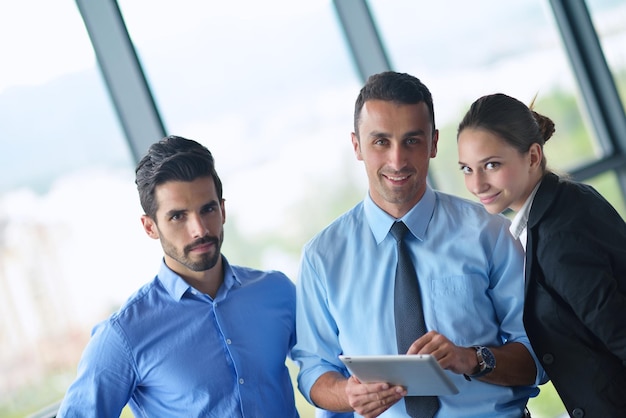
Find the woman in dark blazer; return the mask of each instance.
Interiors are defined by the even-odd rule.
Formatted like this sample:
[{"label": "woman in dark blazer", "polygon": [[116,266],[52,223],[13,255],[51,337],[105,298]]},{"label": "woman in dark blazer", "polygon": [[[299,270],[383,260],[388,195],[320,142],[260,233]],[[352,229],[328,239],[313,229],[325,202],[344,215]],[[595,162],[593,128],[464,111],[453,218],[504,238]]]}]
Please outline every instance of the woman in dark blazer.
[{"label": "woman in dark blazer", "polygon": [[554,133],[554,123],[514,98],[501,94],[483,96],[472,104],[459,126],[458,133],[459,162],[468,190],[478,197],[488,211],[495,214],[510,209],[516,212],[510,230],[526,249],[524,325],[534,350],[557,391],[571,417],[626,417],[626,224],[613,207],[591,186],[563,179],[546,169],[543,145]]}]

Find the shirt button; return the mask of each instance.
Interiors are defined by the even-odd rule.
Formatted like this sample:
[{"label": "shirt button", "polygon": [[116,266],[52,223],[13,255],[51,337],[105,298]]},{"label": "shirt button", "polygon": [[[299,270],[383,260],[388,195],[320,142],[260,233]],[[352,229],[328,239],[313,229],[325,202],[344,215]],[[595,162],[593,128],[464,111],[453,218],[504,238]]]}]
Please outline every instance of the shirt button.
[{"label": "shirt button", "polygon": [[552,364],[554,362],[554,358],[552,354],[545,354],[542,358],[543,362],[548,365]]},{"label": "shirt button", "polygon": [[240,378],[239,381],[240,384],[244,384],[244,379],[242,378]]},{"label": "shirt button", "polygon": [[572,412],[572,417],[577,418],[583,418],[585,415],[584,410],[581,408],[574,408]]},{"label": "shirt button", "polygon": [[231,344],[231,340],[230,339],[226,339],[226,342],[229,346]]}]

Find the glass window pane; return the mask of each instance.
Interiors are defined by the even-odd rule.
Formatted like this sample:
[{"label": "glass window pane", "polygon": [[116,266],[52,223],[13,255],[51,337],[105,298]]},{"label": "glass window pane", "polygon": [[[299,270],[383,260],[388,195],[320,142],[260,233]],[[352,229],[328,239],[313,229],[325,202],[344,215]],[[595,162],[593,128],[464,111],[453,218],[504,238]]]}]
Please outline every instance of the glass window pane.
[{"label": "glass window pane", "polygon": [[595,177],[587,181],[586,182],[595,187],[597,191],[611,203],[624,219],[626,219],[626,201],[620,190],[618,180],[615,174],[615,172],[611,171]]},{"label": "glass window pane", "polygon": [[132,230],[123,219],[132,216],[125,201],[135,205],[130,155],[99,73],[91,45],[75,3],[28,0],[19,2],[3,2],[0,6],[0,55],[4,58],[0,70],[0,201],[0,369],[0,416],[26,416],[60,399],[74,375],[77,362],[92,325],[110,309],[111,289],[106,283],[117,282],[121,267],[112,261],[115,245]]},{"label": "glass window pane", "polygon": [[463,115],[473,101],[482,95],[500,92],[513,96],[529,105],[536,96],[535,110],[551,117],[556,122],[556,133],[545,148],[549,163],[554,169],[568,171],[598,158],[601,154],[580,102],[578,89],[549,6],[544,0],[518,0],[503,2],[497,0],[421,2],[370,0],[371,6],[394,69],[416,75],[431,89],[435,103],[436,122],[440,130],[439,151],[431,166],[434,180],[437,188],[468,197],[457,162],[456,129]]},{"label": "glass window pane", "polygon": [[587,0],[587,5],[595,28],[598,34],[604,53],[606,59],[619,91],[623,106],[626,106],[626,23],[626,3],[621,0]]}]

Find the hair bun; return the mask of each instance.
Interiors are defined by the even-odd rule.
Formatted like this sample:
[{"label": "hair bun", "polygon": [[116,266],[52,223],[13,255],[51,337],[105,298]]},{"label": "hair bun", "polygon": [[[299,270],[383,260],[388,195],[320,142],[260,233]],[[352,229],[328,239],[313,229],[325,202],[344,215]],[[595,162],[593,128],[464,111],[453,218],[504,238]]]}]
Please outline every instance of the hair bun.
[{"label": "hair bun", "polygon": [[531,110],[532,114],[538,125],[540,131],[545,143],[551,138],[555,131],[555,125],[553,121],[549,118],[545,116],[540,114],[533,110]]}]

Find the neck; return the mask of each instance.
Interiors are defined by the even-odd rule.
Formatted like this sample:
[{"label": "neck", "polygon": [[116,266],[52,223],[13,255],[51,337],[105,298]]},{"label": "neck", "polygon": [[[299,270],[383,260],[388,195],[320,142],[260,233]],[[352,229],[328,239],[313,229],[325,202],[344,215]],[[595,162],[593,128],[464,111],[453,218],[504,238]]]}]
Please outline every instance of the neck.
[{"label": "neck", "polygon": [[[178,269],[169,267],[185,280],[185,282],[197,290],[214,298],[223,282],[224,272],[222,259],[221,255],[214,267],[204,271],[193,271],[180,265]],[[169,265],[167,258],[165,263]]]}]

